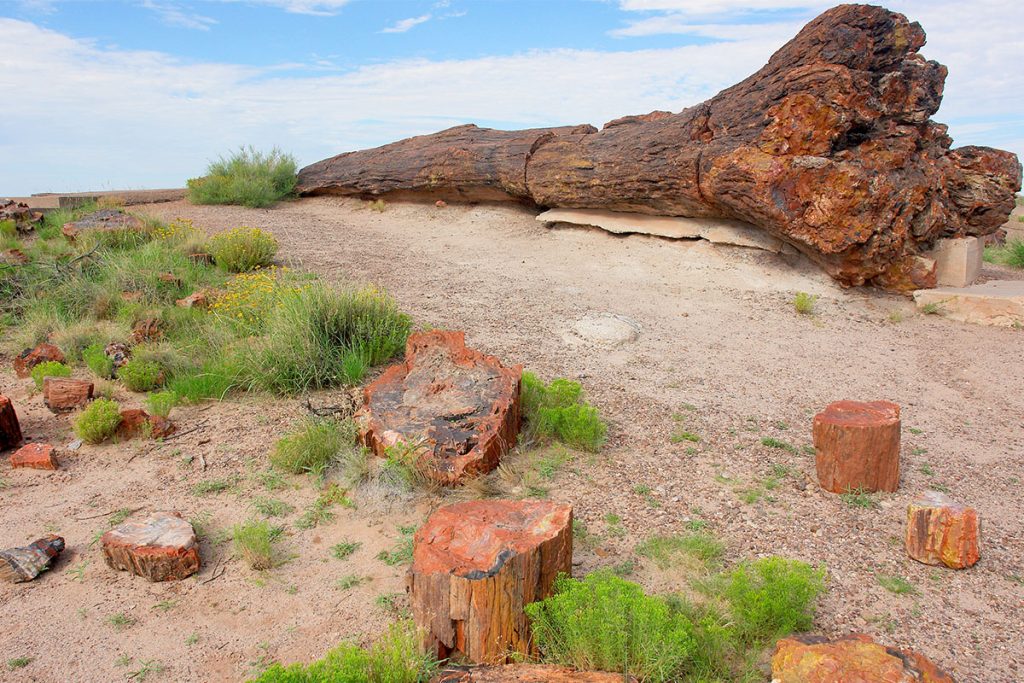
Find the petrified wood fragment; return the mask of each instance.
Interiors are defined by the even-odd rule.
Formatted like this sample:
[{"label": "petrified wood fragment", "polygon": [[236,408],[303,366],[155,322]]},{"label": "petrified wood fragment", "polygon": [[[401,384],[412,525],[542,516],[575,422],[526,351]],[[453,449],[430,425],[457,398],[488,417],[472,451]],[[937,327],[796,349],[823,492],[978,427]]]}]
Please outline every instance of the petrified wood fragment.
[{"label": "petrified wood fragment", "polygon": [[433,513],[415,535],[413,560],[408,579],[413,615],[418,626],[425,632],[428,650],[443,658],[456,653],[474,663],[503,664],[512,653],[530,654],[533,650],[524,606],[550,596],[556,575],[571,572],[572,550],[572,506],[543,501],[476,500],[445,506]]},{"label": "petrified wood fragment", "polygon": [[0,451],[16,447],[22,442],[22,434],[19,422],[11,400],[7,396],[0,395]]},{"label": "petrified wood fragment", "polygon": [[62,233],[69,241],[74,241],[85,232],[92,231],[112,233],[141,231],[144,227],[143,221],[135,216],[116,209],[107,208],[98,210],[83,217],[76,221],[63,224]]},{"label": "petrified wood fragment", "polygon": [[906,548],[909,556],[915,560],[929,565],[943,565],[956,569],[966,568],[975,564],[980,557],[980,546],[981,524],[976,510],[958,503],[942,493],[935,491],[929,491],[908,506],[907,513]]},{"label": "petrified wood fragment", "polygon": [[408,340],[405,361],[389,368],[364,391],[364,406],[358,414],[363,442],[379,456],[385,456],[392,446],[410,450],[409,458],[426,476],[442,484],[457,484],[465,477],[487,472],[496,468],[502,456],[515,445],[520,426],[519,391],[522,366],[504,367],[497,358],[466,347],[464,332],[434,331],[411,334]]},{"label": "petrified wood fragment", "polygon": [[448,667],[431,679],[431,683],[635,683],[636,679],[632,677],[625,677],[620,673],[578,671],[570,668],[551,665],[525,664],[475,667]]},{"label": "petrified wood fragment", "polygon": [[896,491],[899,483],[900,423],[900,409],[898,405],[885,401],[869,402],[839,401],[831,404],[813,418],[813,439],[816,452],[816,467],[820,486],[834,493],[853,491]]},{"label": "petrified wood fragment", "polygon": [[58,470],[58,463],[54,454],[54,447],[48,444],[36,443],[31,443],[20,448],[10,456],[10,463],[12,468],[25,468],[51,470]]},{"label": "petrified wood fragment", "polygon": [[946,126],[929,120],[940,105],[947,68],[918,54],[926,39],[923,29],[900,14],[869,5],[842,5],[822,14],[771,57],[760,71],[707,101],[676,114],[662,112],[616,119],[599,130],[584,126],[504,132],[467,125],[317,162],[299,171],[298,190],[304,194],[332,194],[450,200],[513,199],[548,207],[584,208],[674,216],[732,218],[750,223],[793,245],[846,286],[873,283],[899,291],[934,285],[934,268],[914,259],[940,238],[991,234],[1006,221],[1021,185],[1021,166],[1014,154],[981,146],[952,149]]},{"label": "petrified wood fragment", "polygon": [[45,377],[43,381],[43,396],[45,405],[54,413],[70,411],[85,406],[93,398],[94,390],[94,384],[90,381],[78,379],[53,377]]},{"label": "petrified wood fragment", "polygon": [[883,646],[864,634],[851,634],[832,641],[820,636],[799,636],[778,640],[772,662],[772,683],[837,683],[843,681],[899,683],[954,683],[954,679],[917,652]]},{"label": "petrified wood fragment", "polygon": [[49,535],[35,541],[27,546],[12,548],[0,551],[0,580],[17,583],[30,581],[48,568],[52,562],[65,548],[64,538],[54,535]]},{"label": "petrified wood fragment", "polygon": [[43,342],[34,348],[23,350],[19,355],[14,358],[12,366],[18,378],[24,378],[28,377],[35,366],[44,362],[58,362],[62,363],[66,360],[65,356],[57,346]]},{"label": "petrified wood fragment", "polygon": [[192,525],[175,513],[156,513],[141,520],[125,522],[102,536],[101,543],[106,563],[113,569],[129,571],[154,582],[183,579],[197,572],[200,567],[197,539]]},{"label": "petrified wood fragment", "polygon": [[0,201],[0,222],[4,222],[8,221],[13,222],[16,230],[22,232],[28,232],[32,230],[43,221],[43,213],[41,212],[32,210],[27,204],[10,200],[5,201]]}]

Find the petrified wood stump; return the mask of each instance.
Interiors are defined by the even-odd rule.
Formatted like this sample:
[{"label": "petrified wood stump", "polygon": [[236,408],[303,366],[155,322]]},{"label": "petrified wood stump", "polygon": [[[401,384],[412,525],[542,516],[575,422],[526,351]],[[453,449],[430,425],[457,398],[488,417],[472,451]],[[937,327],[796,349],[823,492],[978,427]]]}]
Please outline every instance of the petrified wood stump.
[{"label": "petrified wood stump", "polygon": [[22,442],[22,434],[17,416],[12,403],[8,397],[0,395],[0,451],[16,447]]},{"label": "petrified wood stump", "polygon": [[57,362],[64,363],[66,359],[63,353],[54,345],[47,343],[42,343],[32,349],[26,349],[13,360],[13,368],[16,374],[20,378],[26,378],[31,374],[31,370],[37,365],[43,362]]},{"label": "petrified wood stump", "polygon": [[432,678],[430,683],[635,683],[636,679],[632,677],[625,677],[619,673],[577,671],[569,668],[550,665],[524,664],[475,667],[455,667],[447,668]]},{"label": "petrified wood stump", "polygon": [[414,620],[425,631],[427,648],[442,658],[457,653],[475,663],[504,664],[511,653],[529,654],[533,651],[525,605],[549,597],[556,575],[572,571],[572,506],[544,501],[477,500],[445,506],[435,512],[415,534],[413,562],[407,578]]},{"label": "petrified wood stump", "polygon": [[465,477],[487,472],[496,468],[501,457],[515,445],[520,426],[519,393],[522,367],[518,365],[506,369],[497,358],[466,347],[464,332],[433,331],[412,334],[408,339],[405,361],[389,368],[364,391],[364,407],[358,412],[363,442],[379,456],[385,456],[388,449],[397,445],[415,450],[412,459],[425,475],[442,484],[457,484]]},{"label": "petrified wood stump", "polygon": [[105,561],[111,568],[128,571],[154,582],[183,579],[197,572],[200,567],[197,538],[191,524],[183,519],[176,513],[157,513],[137,521],[128,521],[105,533],[101,540]]},{"label": "petrified wood stump", "polygon": [[952,149],[946,126],[929,120],[940,105],[947,68],[918,54],[926,39],[923,29],[902,15],[872,5],[841,5],[822,14],[771,57],[761,71],[703,103],[675,114],[662,111],[616,119],[599,131],[590,125],[503,132],[469,125],[320,161],[299,171],[298,189],[301,193],[459,200],[515,199],[546,207],[596,209],[673,216],[732,218],[753,224],[797,248],[846,286],[873,283],[901,292],[934,284],[934,263],[917,257],[939,238],[991,234],[1007,220],[1021,185],[1021,167],[1014,153],[974,146]]},{"label": "petrified wood stump", "polygon": [[900,409],[898,405],[885,401],[866,402],[840,401],[831,404],[823,411],[815,416],[813,422],[813,439],[816,452],[816,467],[820,486],[834,493],[842,493],[855,490],[872,491],[897,491],[899,480],[900,427]]},{"label": "petrified wood stump", "polygon": [[976,510],[958,503],[942,493],[928,490],[924,495],[908,506],[907,515],[906,548],[909,556],[915,560],[930,565],[943,565],[956,569],[966,568],[975,564],[980,557],[980,546],[981,524]]},{"label": "petrified wood stump", "polygon": [[819,636],[799,636],[778,640],[772,662],[772,683],[838,683],[842,682],[915,683],[954,683],[954,679],[923,656],[913,651],[884,646],[861,634],[853,634],[831,641]]},{"label": "petrified wood stump", "polygon": [[91,381],[69,378],[45,377],[43,387],[43,396],[45,405],[54,413],[70,411],[85,406],[93,397],[94,385]]},{"label": "petrified wood stump", "polygon": [[10,458],[11,468],[26,468],[52,470],[58,469],[58,464],[54,454],[54,447],[48,444],[32,443],[24,446],[13,453]]}]

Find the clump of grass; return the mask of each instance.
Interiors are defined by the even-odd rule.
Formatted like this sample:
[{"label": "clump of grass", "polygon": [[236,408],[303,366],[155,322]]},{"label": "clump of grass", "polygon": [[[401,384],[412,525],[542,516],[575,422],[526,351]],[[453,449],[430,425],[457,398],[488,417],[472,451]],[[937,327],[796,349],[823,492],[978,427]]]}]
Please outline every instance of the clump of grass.
[{"label": "clump of grass", "polygon": [[45,377],[70,377],[72,373],[70,368],[61,362],[53,361],[46,361],[36,365],[31,371],[31,376],[37,389],[42,389]]},{"label": "clump of grass", "polygon": [[813,295],[801,291],[796,294],[793,300],[794,309],[800,314],[807,315],[813,314],[815,306],[819,298],[819,295]]},{"label": "clump of grass", "polygon": [[284,501],[271,498],[261,497],[253,500],[252,507],[259,513],[267,517],[279,517],[284,516],[293,512],[295,508],[291,505]]},{"label": "clump of grass", "polygon": [[259,229],[242,226],[213,236],[208,243],[209,251],[217,265],[223,269],[233,273],[246,273],[253,270],[271,265],[278,249],[278,243],[275,237],[270,233]]},{"label": "clump of grass", "polygon": [[146,397],[145,402],[147,408],[150,414],[165,418],[167,418],[174,407],[178,404],[179,398],[175,392],[170,390],[165,390],[159,392],[151,393]]},{"label": "clump of grass", "polygon": [[680,430],[673,433],[669,440],[673,443],[677,443],[688,442],[697,443],[701,441],[701,437],[698,435],[692,432],[684,430]]},{"label": "clump of grass", "polygon": [[188,180],[188,199],[195,204],[236,204],[257,208],[269,206],[293,194],[296,183],[296,162],[293,156],[274,148],[268,154],[250,147],[241,148],[229,156],[210,163],[205,176]]},{"label": "clump of grass", "polygon": [[28,666],[34,659],[30,657],[18,657],[7,660],[7,668],[12,671]]},{"label": "clump of grass", "polygon": [[345,541],[334,545],[331,549],[331,555],[337,559],[342,560],[347,558],[360,548],[362,544],[359,542],[351,542]]},{"label": "clump of grass", "polygon": [[91,344],[82,351],[82,359],[90,370],[98,377],[102,379],[110,379],[113,375],[114,365],[113,360],[106,355],[104,344]]},{"label": "clump of grass", "polygon": [[192,493],[198,496],[202,496],[221,493],[233,487],[236,482],[231,480],[223,479],[212,479],[199,482],[193,486]]},{"label": "clump of grass", "polygon": [[342,591],[346,591],[368,580],[367,578],[353,574],[349,574],[336,581],[336,588]]},{"label": "clump of grass", "polygon": [[399,527],[400,536],[392,550],[381,551],[376,558],[389,566],[408,564],[412,561],[413,551],[413,540],[415,531],[415,527]]},{"label": "clump of grass", "polygon": [[857,507],[867,509],[876,508],[878,504],[872,495],[861,488],[851,489],[841,494],[840,497],[843,502],[852,507]]},{"label": "clump of grass", "polygon": [[824,589],[824,570],[798,561],[777,557],[768,557],[742,563],[726,575],[722,595],[727,599],[736,630],[737,638],[742,642],[753,644],[766,643],[791,632],[809,629],[813,622],[815,600]]},{"label": "clump of grass", "polygon": [[235,527],[232,531],[232,537],[236,551],[253,570],[265,570],[274,567],[276,563],[276,552],[275,545],[283,532],[283,527],[274,526],[265,521],[252,520]]},{"label": "clump of grass", "polygon": [[176,394],[182,402],[193,404],[206,400],[222,400],[233,388],[238,387],[241,370],[232,357],[210,360],[201,367],[189,372],[175,376],[168,384],[168,388]]},{"label": "clump of grass", "polygon": [[522,376],[521,400],[530,435],[540,439],[555,439],[571,447],[593,452],[597,452],[606,440],[607,427],[595,408],[584,402],[581,384],[560,377],[547,385],[532,373],[524,372]]},{"label": "clump of grass", "polygon": [[129,627],[135,624],[137,620],[135,618],[121,612],[110,615],[107,620],[107,621],[114,629],[119,631]]},{"label": "clump of grass", "polygon": [[768,447],[787,451],[788,452],[796,454],[798,451],[796,447],[790,443],[773,437],[765,437],[761,439],[761,444]]},{"label": "clump of grass", "polygon": [[724,545],[710,534],[704,533],[693,533],[685,535],[675,535],[671,536],[661,535],[649,537],[636,547],[635,551],[638,555],[651,559],[660,569],[668,569],[686,557],[693,558],[705,564],[713,563],[720,559],[724,552]]},{"label": "clump of grass", "polygon": [[82,411],[75,421],[74,426],[74,432],[81,439],[87,443],[98,444],[114,434],[121,421],[120,409],[117,403],[109,399],[101,398],[93,401]]},{"label": "clump of grass", "polygon": [[941,304],[938,302],[931,302],[923,305],[920,309],[923,314],[928,315],[936,315],[941,313]]},{"label": "clump of grass", "polygon": [[126,388],[134,392],[144,392],[153,390],[162,384],[164,380],[164,375],[160,366],[154,362],[133,357],[118,370],[118,376]]},{"label": "clump of grass", "polygon": [[303,529],[310,529],[327,522],[331,521],[334,517],[333,507],[338,504],[350,508],[356,507],[347,496],[346,491],[334,484],[330,484],[319,494],[317,498],[296,522],[296,527]]},{"label": "clump of grass", "polygon": [[1002,246],[990,246],[985,248],[984,253],[984,259],[989,262],[1005,265],[1015,268],[1024,268],[1024,240],[1011,240]]},{"label": "clump of grass", "polygon": [[889,592],[899,595],[911,594],[915,594],[917,591],[913,584],[903,577],[896,576],[878,575],[876,579],[879,585]]},{"label": "clump of grass", "polygon": [[276,467],[292,474],[308,473],[320,476],[332,463],[345,446],[354,444],[357,427],[352,420],[340,421],[329,419],[306,419],[293,430],[277,441],[273,451],[270,455],[270,461]]}]

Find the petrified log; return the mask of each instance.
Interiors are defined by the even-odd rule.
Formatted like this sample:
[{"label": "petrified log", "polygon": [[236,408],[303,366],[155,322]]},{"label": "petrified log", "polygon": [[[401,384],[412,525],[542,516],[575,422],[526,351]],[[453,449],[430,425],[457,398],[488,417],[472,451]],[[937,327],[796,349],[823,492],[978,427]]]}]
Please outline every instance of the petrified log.
[{"label": "petrified log", "polygon": [[778,640],[772,662],[772,683],[836,683],[842,681],[873,681],[889,683],[954,683],[954,679],[923,656],[913,651],[884,646],[861,634],[853,634],[831,641],[819,636],[799,636]]},{"label": "petrified log", "polygon": [[34,348],[23,350],[19,355],[14,358],[12,366],[18,378],[27,378],[35,366],[43,362],[65,362],[66,358],[59,348],[51,344],[43,342]]},{"label": "petrified log", "polygon": [[966,568],[975,564],[980,557],[980,544],[981,524],[976,510],[958,503],[942,493],[935,491],[929,491],[908,506],[907,515],[906,546],[908,555],[915,560],[930,565],[943,565],[956,569]]},{"label": "petrified log", "polygon": [[175,513],[156,513],[139,521],[128,521],[105,533],[101,540],[104,557],[108,565],[113,569],[130,571],[153,582],[184,579],[198,571],[200,567],[197,539],[192,525]]},{"label": "petrified log", "polygon": [[85,406],[93,398],[94,390],[94,385],[91,381],[69,378],[45,377],[43,381],[43,396],[45,405],[54,413],[64,412]]},{"label": "petrified log", "polygon": [[429,478],[443,484],[457,484],[466,477],[495,470],[502,455],[515,445],[521,422],[519,406],[522,366],[504,367],[497,358],[466,347],[464,333],[435,330],[412,334],[407,341],[405,361],[389,368],[364,391],[364,407],[357,413],[363,442],[379,456],[386,456],[388,449],[399,445],[410,450],[410,460]]},{"label": "petrified log", "polygon": [[13,453],[10,458],[11,468],[26,468],[52,470],[58,469],[58,464],[54,454],[54,447],[48,444],[32,443],[24,446]]},{"label": "petrified log", "polygon": [[748,222],[793,245],[845,285],[875,284],[901,291],[934,284],[934,268],[915,258],[939,238],[989,234],[1005,223],[1021,185],[1021,166],[1014,154],[984,147],[953,148],[946,126],[930,120],[941,100],[947,68],[918,54],[926,39],[923,29],[903,16],[873,5],[842,5],[822,14],[779,50],[759,72],[705,102],[676,114],[661,112],[616,119],[599,131],[587,125],[508,132],[465,126],[320,161],[299,171],[298,190],[302,193],[455,200],[512,199],[547,207],[586,208],[674,216],[730,218]]},{"label": "petrified log", "polygon": [[636,679],[632,677],[625,677],[620,673],[578,671],[570,668],[551,665],[525,664],[513,664],[509,665],[474,667],[449,667],[437,674],[429,683],[635,683]]},{"label": "petrified log", "polygon": [[505,664],[512,653],[531,654],[534,650],[524,606],[550,596],[556,575],[572,571],[572,506],[544,501],[479,500],[448,505],[435,511],[414,536],[414,551],[408,581],[414,619],[425,633],[427,649],[442,658],[458,653],[476,664]]},{"label": "petrified log", "polygon": [[19,422],[11,400],[7,396],[0,395],[0,451],[16,447],[22,442],[22,434]]},{"label": "petrified log", "polygon": [[813,418],[813,439],[816,452],[816,467],[820,486],[834,493],[842,493],[855,490],[866,491],[896,491],[899,483],[900,423],[900,409],[898,405],[885,401],[866,402],[840,401],[831,404]]},{"label": "petrified log", "polygon": [[125,233],[144,230],[145,225],[141,219],[117,209],[108,208],[99,210],[82,217],[76,221],[67,223],[62,226],[62,234],[70,241],[74,241],[82,234],[88,231],[114,233],[121,232]]},{"label": "petrified log", "polygon": [[52,562],[65,548],[64,538],[54,535],[49,535],[35,541],[27,546],[12,548],[0,551],[0,579],[14,583],[26,582],[33,579],[48,568]]},{"label": "petrified log", "polygon": [[115,432],[115,437],[120,440],[128,440],[140,437],[145,437],[154,439],[165,438],[176,431],[176,426],[169,419],[155,415],[149,415],[145,410],[132,408],[122,410],[120,414],[121,420]]}]

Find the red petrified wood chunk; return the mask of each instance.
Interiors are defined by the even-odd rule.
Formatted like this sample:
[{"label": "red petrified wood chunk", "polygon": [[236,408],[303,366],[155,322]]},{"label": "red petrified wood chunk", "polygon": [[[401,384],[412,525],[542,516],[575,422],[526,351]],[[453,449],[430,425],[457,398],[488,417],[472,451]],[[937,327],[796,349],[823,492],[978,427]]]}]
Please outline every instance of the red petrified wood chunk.
[{"label": "red petrified wood chunk", "polygon": [[501,457],[515,445],[520,426],[519,391],[522,367],[518,365],[506,369],[497,358],[466,347],[463,332],[429,331],[411,335],[407,343],[405,362],[389,368],[364,391],[365,404],[358,414],[363,442],[379,456],[385,456],[387,449],[398,444],[414,449],[416,463],[427,476],[442,484],[457,484],[467,477],[496,469]]},{"label": "red petrified wood chunk", "polygon": [[161,323],[159,318],[149,317],[136,322],[133,328],[131,335],[133,343],[140,344],[149,341],[155,341],[162,337]]},{"label": "red petrified wood chunk", "polygon": [[975,564],[980,557],[981,522],[975,509],[959,504],[940,492],[929,491],[907,507],[906,549],[910,557],[925,564],[945,566],[956,569],[966,568]]},{"label": "red petrified wood chunk", "polygon": [[626,678],[620,673],[594,672],[579,671],[561,666],[529,664],[514,664],[510,665],[475,667],[455,667],[447,668],[431,679],[431,683],[635,683],[636,679],[631,676]]},{"label": "red petrified wood chunk", "polygon": [[191,524],[183,519],[176,513],[157,513],[137,521],[128,521],[105,533],[101,540],[105,560],[111,568],[128,571],[154,582],[183,579],[197,572],[200,567],[197,539]]},{"label": "red petrified wood chunk", "polygon": [[86,231],[120,232],[141,231],[144,227],[144,223],[138,218],[117,209],[102,209],[81,218],[77,221],[67,223],[62,226],[62,234],[70,241],[74,241],[78,236]]},{"label": "red petrified wood chunk", "polygon": [[834,493],[841,493],[853,490],[874,491],[896,491],[899,483],[900,409],[898,405],[885,401],[866,402],[840,401],[831,404],[813,419],[813,432],[818,479],[823,488]]},{"label": "red petrified wood chunk", "polygon": [[33,349],[26,349],[13,360],[13,368],[16,374],[20,378],[24,378],[28,377],[35,366],[41,363],[50,361],[63,363],[66,359],[63,353],[54,345],[47,343],[42,343]]},{"label": "red petrified wood chunk", "polygon": [[53,412],[64,412],[85,406],[93,398],[94,388],[93,383],[86,380],[68,378],[44,377],[43,396],[45,405]]},{"label": "red petrified wood chunk", "polygon": [[18,446],[22,441],[22,434],[17,416],[12,403],[8,397],[0,395],[0,451],[6,450]]},{"label": "red petrified wood chunk", "polygon": [[210,303],[209,299],[205,290],[201,290],[193,293],[175,302],[178,307],[191,308],[196,308],[205,309],[209,307]]},{"label": "red petrified wood chunk", "polygon": [[142,436],[155,439],[167,437],[177,429],[169,419],[158,416],[151,416],[142,409],[126,409],[121,411],[121,421],[114,435],[121,440],[128,440]]},{"label": "red petrified wood chunk", "polygon": [[478,500],[444,506],[433,513],[415,535],[413,560],[408,579],[414,619],[425,634],[428,649],[442,658],[456,653],[474,663],[505,664],[512,653],[532,654],[529,622],[522,607],[550,596],[556,575],[571,572],[572,550],[572,506],[543,501]]},{"label": "red petrified wood chunk", "polygon": [[55,470],[59,467],[54,454],[54,447],[48,444],[32,443],[24,446],[11,455],[10,460],[12,468],[27,468]]},{"label": "red petrified wood chunk", "polygon": [[6,549],[0,552],[0,579],[14,583],[26,582],[33,579],[49,567],[52,562],[65,548],[64,538],[54,535],[49,535],[33,542],[26,546]]},{"label": "red petrified wood chunk", "polygon": [[954,679],[918,653],[884,646],[861,634],[853,634],[830,642],[823,637],[803,636],[779,640],[772,661],[772,683],[839,683],[843,682],[914,683],[954,683]]}]

